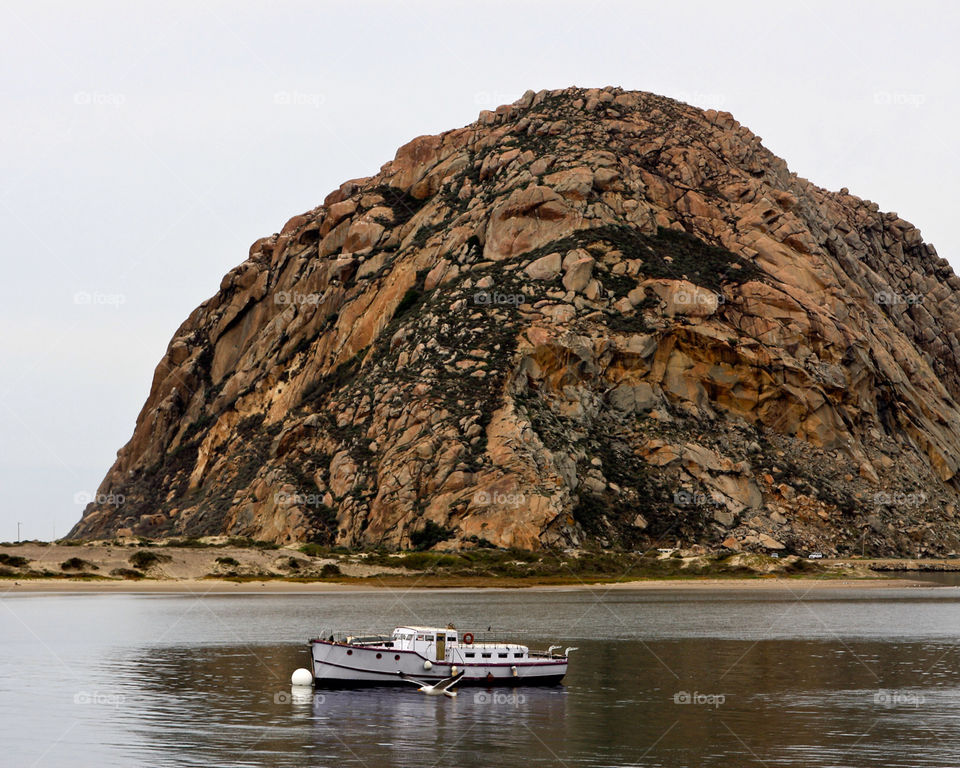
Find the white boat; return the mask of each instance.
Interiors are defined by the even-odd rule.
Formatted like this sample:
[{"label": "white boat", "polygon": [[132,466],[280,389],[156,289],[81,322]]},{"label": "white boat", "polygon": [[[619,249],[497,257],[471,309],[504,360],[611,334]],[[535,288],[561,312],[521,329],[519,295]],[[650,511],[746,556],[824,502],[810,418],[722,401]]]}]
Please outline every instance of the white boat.
[{"label": "white boat", "polygon": [[315,684],[324,687],[404,684],[403,674],[432,684],[463,672],[460,684],[487,685],[538,685],[559,683],[567,672],[569,648],[562,653],[554,653],[555,645],[546,651],[533,651],[523,644],[486,641],[469,632],[460,633],[452,627],[401,626],[394,629],[392,635],[358,636],[344,634],[312,639],[310,643]]}]

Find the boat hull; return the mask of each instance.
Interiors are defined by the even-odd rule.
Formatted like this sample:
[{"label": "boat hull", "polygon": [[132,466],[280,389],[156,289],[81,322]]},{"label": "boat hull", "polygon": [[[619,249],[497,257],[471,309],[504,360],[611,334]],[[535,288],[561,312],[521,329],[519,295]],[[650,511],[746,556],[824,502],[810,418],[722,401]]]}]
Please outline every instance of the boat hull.
[{"label": "boat hull", "polygon": [[401,676],[406,675],[428,683],[434,683],[453,675],[453,667],[464,672],[459,685],[502,686],[554,685],[561,682],[567,671],[566,657],[519,659],[513,661],[464,663],[429,660],[417,652],[382,648],[368,648],[314,639],[310,642],[315,683],[318,687],[344,687],[410,685]]}]

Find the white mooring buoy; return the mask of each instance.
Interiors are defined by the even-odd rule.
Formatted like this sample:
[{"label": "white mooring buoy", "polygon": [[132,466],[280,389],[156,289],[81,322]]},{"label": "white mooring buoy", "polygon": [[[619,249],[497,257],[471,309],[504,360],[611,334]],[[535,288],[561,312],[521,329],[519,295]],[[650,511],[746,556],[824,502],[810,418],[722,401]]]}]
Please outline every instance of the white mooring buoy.
[{"label": "white mooring buoy", "polygon": [[312,686],[314,681],[313,675],[308,669],[302,668],[298,668],[291,674],[291,684],[295,686]]}]

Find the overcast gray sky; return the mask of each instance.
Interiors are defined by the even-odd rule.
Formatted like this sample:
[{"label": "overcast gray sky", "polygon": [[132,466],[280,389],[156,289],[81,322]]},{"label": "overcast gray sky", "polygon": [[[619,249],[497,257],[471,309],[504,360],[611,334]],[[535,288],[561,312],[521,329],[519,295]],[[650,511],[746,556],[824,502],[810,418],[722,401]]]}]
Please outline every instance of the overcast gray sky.
[{"label": "overcast gray sky", "polygon": [[0,541],[15,539],[19,520],[24,538],[61,536],[81,515],[83,495],[92,493],[132,431],[158,361],[174,331],[194,307],[217,290],[222,275],[245,258],[251,241],[279,230],[287,219],[313,207],[345,179],[372,174],[409,138],[469,124],[481,109],[512,101],[528,89],[613,85],[668,95],[696,105],[729,110],[801,175],[831,190],[844,186],[913,222],[954,266],[960,267],[953,189],[958,175],[958,7],[957,3],[582,2],[193,2],[6,2],[0,6],[0,219],[3,235],[0,364]]}]

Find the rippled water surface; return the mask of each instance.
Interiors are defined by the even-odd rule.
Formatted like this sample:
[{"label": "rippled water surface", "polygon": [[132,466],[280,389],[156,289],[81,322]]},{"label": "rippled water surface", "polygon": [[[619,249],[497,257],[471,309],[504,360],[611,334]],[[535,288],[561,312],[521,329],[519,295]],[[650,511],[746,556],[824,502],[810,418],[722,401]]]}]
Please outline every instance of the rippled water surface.
[{"label": "rippled water surface", "polygon": [[[413,591],[311,595],[21,595],[0,597],[0,764],[15,766],[482,766],[960,766],[960,589],[810,589],[799,584],[791,590],[523,591]],[[555,642],[577,647],[564,686],[489,691],[465,687],[455,700],[424,697],[413,688],[318,692],[312,697],[291,696],[289,672],[310,662],[305,639],[330,629],[386,630],[403,623],[446,624],[450,621],[462,631],[493,629],[541,648]]]}]

